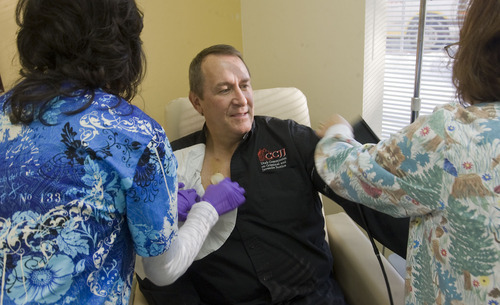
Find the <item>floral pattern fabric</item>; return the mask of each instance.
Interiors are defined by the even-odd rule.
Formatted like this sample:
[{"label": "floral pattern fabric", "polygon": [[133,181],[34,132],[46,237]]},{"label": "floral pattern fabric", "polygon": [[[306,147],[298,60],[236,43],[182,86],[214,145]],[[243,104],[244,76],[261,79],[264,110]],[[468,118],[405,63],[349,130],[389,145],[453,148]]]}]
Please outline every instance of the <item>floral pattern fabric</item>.
[{"label": "floral pattern fabric", "polygon": [[[136,253],[142,256],[156,256],[167,250],[177,233],[176,178],[177,162],[162,127],[140,110],[113,95],[97,90],[94,95],[77,92],[71,97],[61,97],[50,102],[48,110],[42,115],[48,125],[36,120],[28,125],[13,125],[3,111],[0,115],[0,251],[1,281],[0,304],[128,304]],[[80,109],[92,99],[91,105],[84,110],[71,115],[66,113]],[[0,109],[4,104],[8,93],[0,98]]]},{"label": "floral pattern fabric", "polygon": [[432,115],[418,118],[415,122],[389,138],[376,144],[361,145],[352,139],[350,132],[337,125],[332,126],[317,146],[315,158],[318,171],[325,181],[340,195],[396,217],[411,216],[406,273],[406,305],[425,304],[474,304],[499,305],[500,299],[500,102],[475,105],[465,108],[459,105],[451,104],[437,107]]}]

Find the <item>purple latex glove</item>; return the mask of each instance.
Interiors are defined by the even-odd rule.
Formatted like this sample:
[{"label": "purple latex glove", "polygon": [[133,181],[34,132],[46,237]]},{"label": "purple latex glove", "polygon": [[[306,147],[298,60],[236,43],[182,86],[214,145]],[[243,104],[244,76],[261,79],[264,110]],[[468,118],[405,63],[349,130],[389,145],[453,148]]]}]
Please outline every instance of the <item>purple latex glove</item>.
[{"label": "purple latex glove", "polygon": [[178,216],[178,220],[181,221],[186,221],[187,215],[191,208],[193,204],[194,204],[200,200],[199,196],[198,195],[194,189],[190,189],[182,190],[180,189],[184,187],[184,183],[179,183],[179,189],[177,194]]},{"label": "purple latex glove", "polygon": [[200,200],[209,202],[215,208],[219,215],[224,214],[236,208],[245,202],[245,196],[244,198],[245,190],[236,182],[232,182],[228,177],[223,180],[215,185],[209,185],[206,190],[204,194]]}]

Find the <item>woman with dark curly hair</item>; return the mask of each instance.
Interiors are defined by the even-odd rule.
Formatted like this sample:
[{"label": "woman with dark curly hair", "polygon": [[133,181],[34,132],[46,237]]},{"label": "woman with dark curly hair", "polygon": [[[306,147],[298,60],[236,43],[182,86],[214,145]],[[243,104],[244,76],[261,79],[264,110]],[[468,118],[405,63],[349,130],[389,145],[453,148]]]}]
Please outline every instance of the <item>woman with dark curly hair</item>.
[{"label": "woman with dark curly hair", "polygon": [[[140,36],[143,26],[143,16],[133,0],[19,0],[16,11],[18,27],[17,43],[21,65],[21,78],[15,87],[0,98],[0,185],[0,265],[2,270],[0,304],[128,304],[136,255],[157,258],[168,281],[180,276],[193,260],[208,232],[222,214],[244,202],[243,190],[235,183],[227,180],[207,191],[200,202],[194,190],[181,190],[178,197],[177,163],[163,128],[138,108],[130,104],[143,77],[145,60]],[[187,218],[185,225],[178,230],[178,207]]]},{"label": "woman with dark curly hair", "polygon": [[500,0],[470,0],[460,34],[454,59],[452,76],[460,103],[455,102],[437,107],[431,115],[419,117],[415,122],[377,144],[361,145],[353,140],[350,125],[338,114],[319,132],[324,136],[316,148],[315,161],[319,173],[332,189],[340,195],[396,217],[411,217],[406,262],[406,304],[500,304],[500,52]]}]

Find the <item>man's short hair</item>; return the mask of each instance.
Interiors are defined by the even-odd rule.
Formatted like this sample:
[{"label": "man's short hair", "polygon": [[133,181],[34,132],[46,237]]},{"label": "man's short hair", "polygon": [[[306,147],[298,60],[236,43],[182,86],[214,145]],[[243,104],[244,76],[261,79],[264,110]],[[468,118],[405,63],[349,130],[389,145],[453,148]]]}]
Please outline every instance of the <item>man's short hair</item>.
[{"label": "man's short hair", "polygon": [[226,55],[235,56],[239,58],[244,64],[249,74],[251,74],[247,66],[242,57],[241,53],[231,45],[221,44],[217,44],[204,49],[195,56],[191,62],[189,69],[189,79],[190,91],[196,94],[198,97],[203,98],[203,88],[204,76],[201,68],[203,60],[209,55]]}]

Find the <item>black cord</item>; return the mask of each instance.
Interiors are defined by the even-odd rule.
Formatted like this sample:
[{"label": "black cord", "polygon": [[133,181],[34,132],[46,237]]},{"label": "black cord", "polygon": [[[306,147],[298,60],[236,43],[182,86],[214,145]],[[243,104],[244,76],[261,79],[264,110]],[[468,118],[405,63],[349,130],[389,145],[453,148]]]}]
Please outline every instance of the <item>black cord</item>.
[{"label": "black cord", "polygon": [[371,243],[376,256],[383,274],[388,293],[389,299],[391,305],[394,305],[391,291],[390,286],[388,279],[382,260],[380,256],[380,253],[375,243],[372,235],[366,220],[365,215],[360,205],[361,204],[356,204],[357,207],[360,213],[361,217],[363,223],[368,236]]}]

